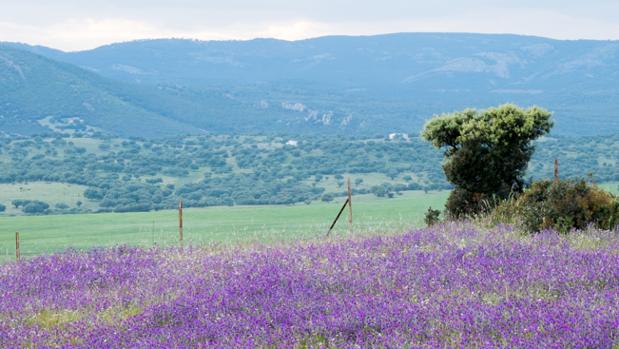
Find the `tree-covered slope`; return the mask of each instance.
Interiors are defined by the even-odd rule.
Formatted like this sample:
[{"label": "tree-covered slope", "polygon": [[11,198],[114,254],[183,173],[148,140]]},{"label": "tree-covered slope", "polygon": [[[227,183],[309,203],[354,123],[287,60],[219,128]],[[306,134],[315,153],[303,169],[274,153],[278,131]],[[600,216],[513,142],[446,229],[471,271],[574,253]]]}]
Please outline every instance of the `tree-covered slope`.
[{"label": "tree-covered slope", "polygon": [[[371,135],[393,132],[417,133],[430,115],[471,107],[481,108],[511,102],[525,106],[536,104],[552,110],[557,124],[552,133],[559,135],[597,135],[619,133],[619,41],[567,41],[512,35],[403,33],[362,37],[336,36],[297,41],[262,39],[244,41],[148,40],[115,44],[80,52],[66,52],[18,44],[12,46],[80,67],[123,85],[124,100],[151,112],[197,128],[230,133],[282,132],[301,133],[337,133]],[[113,125],[109,131],[139,133],[135,130],[119,129]]]},{"label": "tree-covered slope", "polygon": [[538,104],[553,110],[557,121],[555,132],[561,134],[599,134],[619,131],[619,41],[566,41],[526,36],[506,35],[416,33],[403,33],[364,37],[333,36],[292,42],[266,39],[247,41],[209,42],[185,40],[152,40],[110,45],[89,51],[66,54],[60,59],[93,69],[107,77],[145,84],[174,84],[191,88],[219,87],[224,88],[241,100],[262,106],[264,115],[284,112],[295,123],[301,119],[308,130],[356,132],[362,133],[417,130],[431,114],[469,107],[484,107],[509,102],[525,105]]},{"label": "tree-covered slope", "polygon": [[145,136],[157,136],[196,132],[196,128],[148,110],[135,102],[130,89],[122,84],[106,80],[93,73],[69,64],[57,62],[32,53],[0,46],[0,113],[0,130],[9,133],[31,134],[45,132],[57,127],[64,127],[79,123],[94,130],[99,129],[121,135],[134,135],[137,129]]}]

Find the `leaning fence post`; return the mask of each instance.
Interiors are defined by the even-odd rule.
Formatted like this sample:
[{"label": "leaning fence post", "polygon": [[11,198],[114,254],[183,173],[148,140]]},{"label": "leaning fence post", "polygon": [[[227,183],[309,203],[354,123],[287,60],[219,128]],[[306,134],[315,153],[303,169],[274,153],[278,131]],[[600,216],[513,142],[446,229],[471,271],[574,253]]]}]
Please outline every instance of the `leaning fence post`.
[{"label": "leaning fence post", "polygon": [[183,239],[183,201],[181,200],[180,199],[178,209],[179,229],[179,241],[182,245]]},{"label": "leaning fence post", "polygon": [[349,215],[348,219],[349,229],[350,233],[352,234],[353,230],[353,221],[352,202],[352,191],[350,177],[349,177],[347,181],[348,193],[348,197]]},{"label": "leaning fence post", "polygon": [[15,234],[16,252],[16,260],[19,261],[21,256],[20,251],[20,237],[19,232],[16,232]]},{"label": "leaning fence post", "polygon": [[349,203],[348,198],[346,201],[339,211],[333,222],[328,230],[326,235],[329,236],[333,228],[337,222],[341,215],[344,210],[348,204]]}]

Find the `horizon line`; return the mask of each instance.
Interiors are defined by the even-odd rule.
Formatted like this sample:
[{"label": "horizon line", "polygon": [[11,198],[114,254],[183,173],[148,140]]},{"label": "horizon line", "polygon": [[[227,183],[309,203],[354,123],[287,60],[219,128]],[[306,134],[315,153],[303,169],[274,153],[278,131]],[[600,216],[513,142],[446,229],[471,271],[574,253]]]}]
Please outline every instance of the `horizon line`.
[{"label": "horizon line", "polygon": [[371,34],[330,34],[297,39],[285,39],[273,37],[262,37],[230,39],[203,39],[188,37],[161,37],[143,38],[131,40],[111,42],[91,48],[86,49],[66,50],[40,44],[17,41],[0,41],[0,45],[5,44],[12,44],[49,49],[66,53],[71,53],[86,52],[110,46],[142,42],[157,41],[187,41],[207,43],[246,42],[257,41],[261,40],[268,41],[275,41],[291,43],[315,40],[327,38],[365,38],[400,35],[469,35],[492,36],[509,36],[534,38],[547,40],[568,42],[577,41],[606,42],[619,42],[619,39],[600,39],[578,38],[570,39],[528,34],[521,34],[505,32],[490,33],[476,32],[451,32],[447,31],[443,32],[433,31],[413,31],[409,32],[403,31],[401,32],[391,32]]}]

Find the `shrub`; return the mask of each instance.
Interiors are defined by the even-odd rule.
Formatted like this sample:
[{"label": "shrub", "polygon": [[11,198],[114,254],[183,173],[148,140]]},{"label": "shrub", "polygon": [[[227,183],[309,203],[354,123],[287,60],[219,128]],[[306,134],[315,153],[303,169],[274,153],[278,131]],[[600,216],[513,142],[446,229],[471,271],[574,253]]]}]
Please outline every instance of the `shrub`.
[{"label": "shrub", "polygon": [[324,202],[329,202],[333,201],[334,197],[334,195],[329,193],[322,195],[321,200]]},{"label": "shrub", "polygon": [[68,204],[64,203],[57,203],[56,205],[55,203],[55,208],[59,210],[66,210],[70,208]]},{"label": "shrub", "polygon": [[84,197],[85,197],[91,200],[99,200],[103,198],[104,197],[104,193],[102,191],[95,188],[87,188],[84,192]]},{"label": "shrub", "polygon": [[33,200],[35,201],[31,201],[25,205],[22,209],[24,213],[31,214],[38,214],[45,213],[45,211],[49,208],[49,204],[46,203],[41,201]]},{"label": "shrub", "polygon": [[447,213],[450,219],[470,218],[486,213],[492,210],[501,199],[500,197],[482,193],[471,192],[462,188],[456,187],[451,192],[445,205]]},{"label": "shrub", "polygon": [[429,207],[425,214],[425,219],[424,217],[425,224],[429,227],[439,222],[440,220],[440,210],[432,209],[432,207]]},{"label": "shrub", "polygon": [[516,200],[514,210],[517,220],[527,232],[533,232],[549,228],[565,233],[573,229],[583,229],[591,224],[601,229],[614,229],[619,222],[619,202],[616,197],[594,185],[589,185],[583,180],[560,180],[554,181],[546,180],[536,182]]},{"label": "shrub", "polygon": [[6,206],[0,203],[0,213],[5,211],[6,210]]},{"label": "shrub", "polygon": [[24,206],[31,202],[31,200],[19,199],[14,199],[16,200],[12,200],[12,204],[15,208],[19,208]]}]

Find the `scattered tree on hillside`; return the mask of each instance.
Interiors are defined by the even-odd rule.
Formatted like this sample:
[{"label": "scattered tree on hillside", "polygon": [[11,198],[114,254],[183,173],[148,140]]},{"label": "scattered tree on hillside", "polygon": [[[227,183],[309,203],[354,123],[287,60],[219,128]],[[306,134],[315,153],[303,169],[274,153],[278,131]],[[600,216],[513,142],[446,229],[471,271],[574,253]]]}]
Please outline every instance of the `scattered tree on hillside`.
[{"label": "scattered tree on hillside", "polygon": [[446,148],[443,169],[448,180],[455,185],[447,204],[447,212],[454,217],[459,217],[480,212],[487,204],[507,197],[512,193],[522,191],[523,187],[525,170],[534,150],[532,141],[548,133],[552,127],[551,113],[543,109],[535,107],[523,109],[511,104],[506,104],[501,106],[481,111],[471,109],[435,117],[426,124],[422,136],[438,148]]},{"label": "scattered tree on hillside", "polygon": [[26,205],[24,205],[22,209],[24,213],[31,214],[40,214],[45,213],[45,211],[49,208],[49,204],[45,202],[40,201],[36,200],[31,200],[33,201],[29,201]]}]

